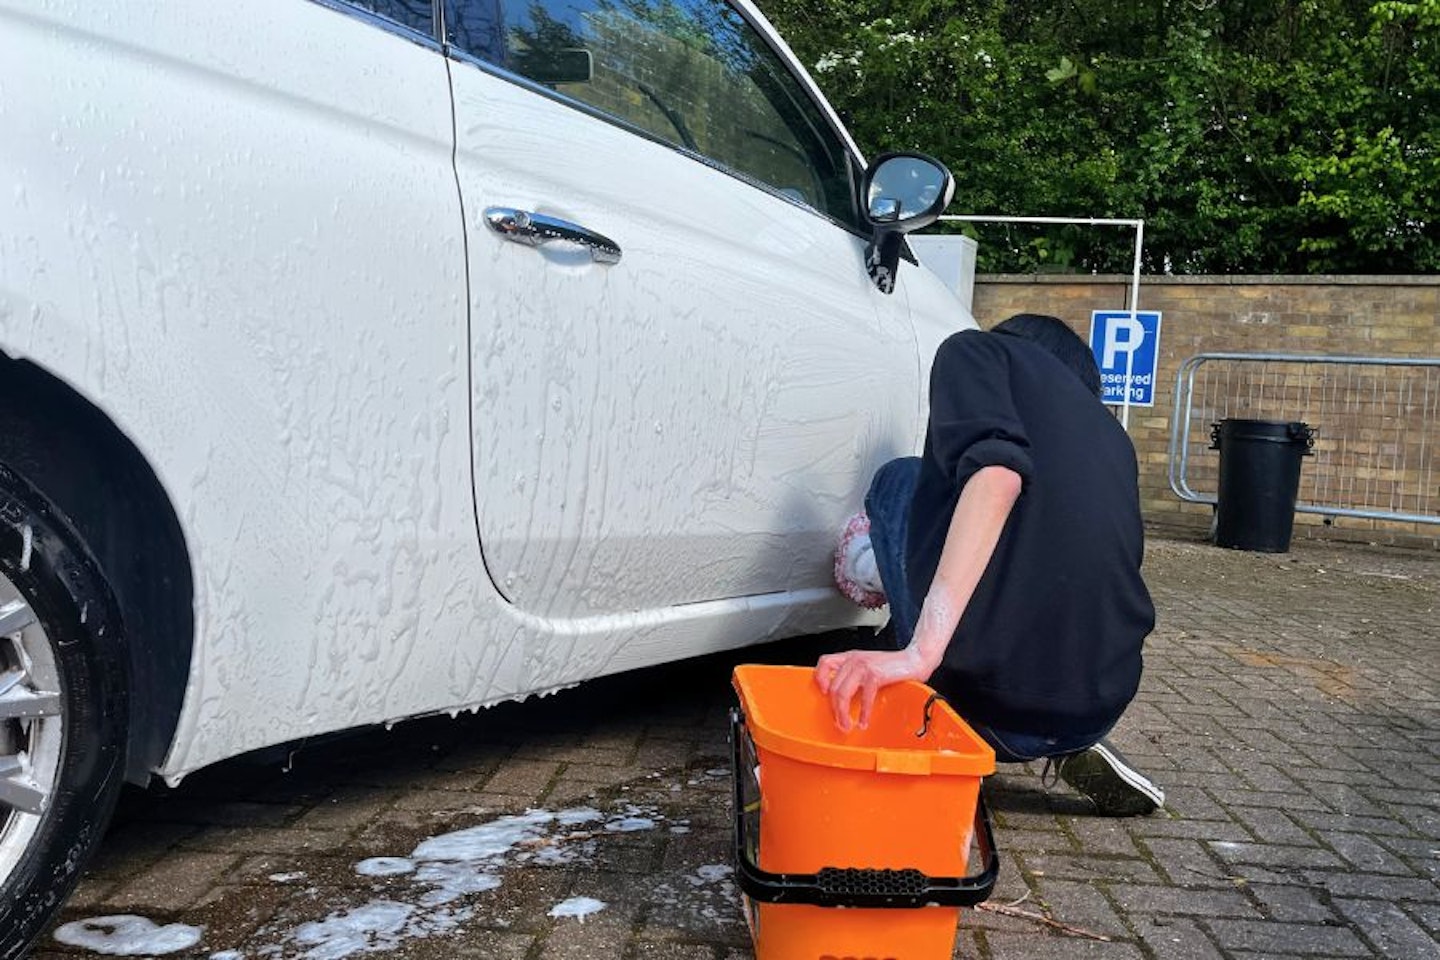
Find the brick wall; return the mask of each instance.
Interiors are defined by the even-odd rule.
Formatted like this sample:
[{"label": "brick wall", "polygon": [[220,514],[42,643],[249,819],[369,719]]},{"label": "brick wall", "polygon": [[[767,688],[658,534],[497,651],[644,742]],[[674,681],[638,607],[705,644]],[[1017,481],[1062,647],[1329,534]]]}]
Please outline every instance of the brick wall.
[{"label": "brick wall", "polygon": [[[1209,530],[1212,511],[1209,505],[1186,503],[1172,493],[1166,475],[1175,378],[1185,360],[1199,353],[1226,352],[1413,358],[1440,358],[1440,277],[1188,277],[1142,279],[1138,308],[1164,312],[1155,407],[1130,409],[1130,432],[1140,460],[1142,507],[1152,528],[1202,535]],[[1192,461],[1187,474],[1195,491],[1214,494],[1216,455],[1204,449],[1209,417],[1233,416],[1310,421],[1320,430],[1315,456],[1303,461],[1300,501],[1432,515],[1440,511],[1440,378],[1440,369],[1234,364],[1221,378],[1219,362],[1206,365],[1212,384],[1197,383],[1195,415],[1190,420]],[[1009,276],[977,276],[973,315],[985,328],[1016,312],[1052,313],[1088,337],[1091,310],[1126,308],[1129,277]],[[1296,515],[1296,536],[1365,541],[1440,549],[1440,526],[1301,514]]]}]

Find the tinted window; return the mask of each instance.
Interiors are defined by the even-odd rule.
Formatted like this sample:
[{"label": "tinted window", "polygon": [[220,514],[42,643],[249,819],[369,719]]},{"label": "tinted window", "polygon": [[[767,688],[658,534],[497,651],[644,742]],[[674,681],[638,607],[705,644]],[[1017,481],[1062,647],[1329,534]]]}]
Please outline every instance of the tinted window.
[{"label": "tinted window", "polygon": [[689,149],[846,222],[856,222],[846,151],[819,109],[785,65],[741,15],[722,0],[451,0],[450,41],[463,50],[614,116],[662,140]]},{"label": "tinted window", "polygon": [[413,29],[427,35],[434,36],[434,21],[432,0],[347,0],[354,6],[370,11],[396,23]]}]

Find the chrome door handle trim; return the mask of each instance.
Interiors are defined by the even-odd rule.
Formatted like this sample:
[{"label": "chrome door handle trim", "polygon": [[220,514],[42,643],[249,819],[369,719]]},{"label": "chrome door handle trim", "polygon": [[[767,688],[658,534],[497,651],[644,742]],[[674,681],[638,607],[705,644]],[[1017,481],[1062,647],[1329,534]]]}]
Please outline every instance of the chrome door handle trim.
[{"label": "chrome door handle trim", "polygon": [[485,219],[491,229],[506,239],[529,246],[536,247],[551,241],[567,241],[587,247],[595,263],[612,264],[620,262],[622,252],[618,244],[606,237],[577,224],[558,218],[519,209],[495,206],[484,210]]}]

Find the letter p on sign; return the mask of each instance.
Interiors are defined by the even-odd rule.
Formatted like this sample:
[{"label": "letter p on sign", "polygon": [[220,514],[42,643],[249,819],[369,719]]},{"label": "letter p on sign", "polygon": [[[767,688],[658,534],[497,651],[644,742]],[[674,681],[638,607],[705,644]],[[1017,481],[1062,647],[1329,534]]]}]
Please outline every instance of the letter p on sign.
[{"label": "letter p on sign", "polygon": [[[1139,348],[1144,341],[1145,330],[1140,321],[1127,315],[1110,319],[1105,328],[1101,367],[1107,369],[1116,367],[1116,356],[1118,352],[1132,353]],[[1119,367],[1125,367],[1122,357]]]},{"label": "letter p on sign", "polygon": [[1157,311],[1138,311],[1132,316],[1129,311],[1098,311],[1093,311],[1089,340],[1092,352],[1100,369],[1103,390],[1102,399],[1107,404],[1124,404],[1128,389],[1130,406],[1153,406],[1157,369],[1161,314]]}]

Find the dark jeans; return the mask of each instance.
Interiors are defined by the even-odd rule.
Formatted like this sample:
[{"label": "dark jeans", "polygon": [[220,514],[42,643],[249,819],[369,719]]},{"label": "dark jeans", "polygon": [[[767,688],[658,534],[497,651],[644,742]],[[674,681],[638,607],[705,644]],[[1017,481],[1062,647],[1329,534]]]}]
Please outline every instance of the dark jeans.
[{"label": "dark jeans", "polygon": [[[920,611],[912,600],[907,576],[906,557],[910,512],[921,463],[920,458],[908,457],[889,461],[876,472],[865,501],[865,508],[871,524],[870,535],[877,566],[888,601],[896,649],[905,648],[912,639]],[[1039,734],[1000,730],[966,719],[974,729],[995,751],[1000,762],[1021,762],[1076,753],[1096,743],[1108,732]],[[937,689],[964,718],[964,689]]]}]

